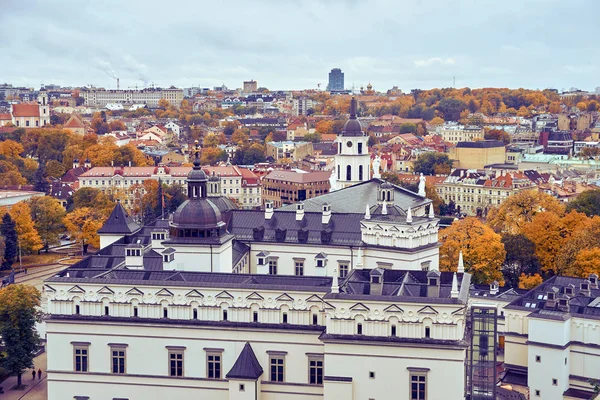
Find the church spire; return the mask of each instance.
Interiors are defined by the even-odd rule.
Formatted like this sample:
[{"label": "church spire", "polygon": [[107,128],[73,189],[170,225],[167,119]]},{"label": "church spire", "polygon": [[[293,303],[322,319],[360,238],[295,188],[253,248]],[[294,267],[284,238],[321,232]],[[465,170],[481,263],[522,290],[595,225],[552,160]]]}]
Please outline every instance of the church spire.
[{"label": "church spire", "polygon": [[350,107],[350,118],[352,119],[356,119],[357,115],[357,102],[355,97],[352,97]]}]

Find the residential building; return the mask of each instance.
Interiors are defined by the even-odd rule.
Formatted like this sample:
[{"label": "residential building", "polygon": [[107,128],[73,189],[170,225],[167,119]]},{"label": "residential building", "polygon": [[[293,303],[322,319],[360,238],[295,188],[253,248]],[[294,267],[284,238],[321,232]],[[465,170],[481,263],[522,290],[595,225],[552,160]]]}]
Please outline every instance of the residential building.
[{"label": "residential building", "polygon": [[540,133],[539,143],[544,147],[544,153],[551,154],[559,154],[568,155],[572,154],[574,141],[572,136],[570,132],[566,131],[549,131],[545,130]]},{"label": "residential building", "polygon": [[471,216],[486,216],[490,208],[500,205],[505,199],[523,190],[537,190],[536,186],[523,172],[507,172],[503,170],[497,175],[491,173],[462,169],[455,169],[444,181],[435,185],[437,193],[445,203],[453,202],[458,212]]},{"label": "residential building", "polygon": [[181,127],[173,121],[170,121],[164,125],[164,127],[171,131],[176,137],[180,137]]},{"label": "residential building", "polygon": [[160,144],[165,144],[171,142],[173,138],[173,134],[164,126],[159,125],[155,125],[142,131],[143,132],[138,132],[137,139],[144,141],[155,141]]},{"label": "residential building", "polygon": [[328,84],[327,86],[327,90],[333,92],[340,91],[344,91],[345,86],[344,85],[344,74],[340,68],[333,68],[329,74]]},{"label": "residential building", "polygon": [[294,161],[299,161],[308,156],[313,156],[313,143],[309,142],[280,141],[282,142],[266,142],[266,157],[271,158],[275,161],[286,158],[290,159]]},{"label": "residential building", "polygon": [[311,99],[307,97],[301,97],[297,98],[294,98],[292,107],[293,115],[298,116],[304,115],[308,115],[308,111],[313,109],[315,102]]},{"label": "residential building", "polygon": [[600,148],[600,141],[574,141],[573,154],[576,155],[580,153],[582,149],[587,147],[590,148]]},{"label": "residential building", "polygon": [[456,146],[450,149],[449,155],[450,159],[455,160],[455,168],[466,169],[483,169],[487,166],[495,164],[504,164],[506,161],[506,150],[503,142],[494,140],[482,140],[473,142],[458,142]]},{"label": "residential building", "polygon": [[444,141],[454,144],[461,142],[470,142],[478,140],[484,140],[485,133],[483,128],[476,126],[466,126],[454,123],[446,123],[436,129],[436,134],[440,135]]},{"label": "residential building", "polygon": [[[79,187],[93,187],[110,194],[116,191],[125,192],[126,196],[124,203],[126,207],[132,207],[138,193],[144,189],[140,187],[146,179],[158,180],[167,185],[177,184],[181,186],[183,191],[187,191],[186,178],[192,167],[174,166],[170,167],[161,165],[154,167],[94,167],[78,176]],[[262,204],[262,189],[258,177],[249,170],[235,166],[206,166],[202,169],[213,179],[217,181],[210,191],[211,195],[218,196],[222,195],[233,200],[243,208],[257,208]]]},{"label": "residential building", "polygon": [[164,99],[174,106],[179,107],[183,98],[183,90],[173,87],[167,89],[157,88],[148,88],[137,90],[108,90],[100,88],[95,88],[81,88],[80,95],[84,100],[85,106],[104,107],[110,103],[129,104],[145,104],[150,107],[154,108],[158,107],[159,100]]},{"label": "residential building", "polygon": [[257,82],[258,81],[252,80],[248,81],[244,81],[243,84],[243,93],[252,93],[257,92],[258,87]]},{"label": "residential building", "polygon": [[371,177],[370,158],[368,147],[368,137],[362,130],[360,123],[357,118],[357,103],[354,96],[351,101],[350,117],[345,124],[341,134],[337,137],[335,141],[338,145],[338,152],[335,157],[335,168],[332,187],[332,190],[337,190],[363,182],[369,181]]},{"label": "residential building", "polygon": [[330,190],[330,171],[313,171],[309,172],[292,170],[276,170],[271,172],[262,179],[263,189],[263,203],[272,202],[275,207],[280,207],[284,205],[306,200],[328,193]]}]

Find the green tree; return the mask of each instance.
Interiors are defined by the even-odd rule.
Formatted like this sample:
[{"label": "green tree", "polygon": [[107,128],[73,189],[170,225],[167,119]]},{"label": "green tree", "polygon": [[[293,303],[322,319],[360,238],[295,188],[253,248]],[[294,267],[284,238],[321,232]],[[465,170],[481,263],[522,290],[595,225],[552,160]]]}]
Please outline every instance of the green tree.
[{"label": "green tree", "polygon": [[501,239],[506,251],[506,258],[502,268],[505,279],[512,287],[518,287],[519,283],[519,279],[522,274],[531,275],[539,273],[540,265],[535,252],[535,244],[523,234],[504,234]]},{"label": "green tree", "polygon": [[87,249],[90,244],[98,248],[99,246],[99,237],[97,232],[102,226],[105,220],[105,219],[101,212],[95,208],[82,207],[74,210],[65,216],[64,220],[64,224],[66,228],[75,240],[81,242],[83,248],[83,252],[87,254]]},{"label": "green tree", "polygon": [[167,185],[164,190],[165,196],[165,202],[166,208],[165,206],[166,211],[170,212],[174,212],[187,198],[186,194],[185,194],[182,186],[178,184],[174,184],[172,185]]},{"label": "green tree", "polygon": [[417,127],[415,124],[409,123],[404,123],[400,125],[400,133],[404,134],[405,133],[416,133],[417,131]]},{"label": "green tree", "polygon": [[321,140],[321,134],[317,132],[313,132],[315,133],[308,133],[304,135],[303,140],[308,142],[319,143]]},{"label": "green tree", "polygon": [[5,345],[6,356],[1,361],[3,367],[12,374],[17,376],[17,388],[22,387],[22,374],[29,368],[33,368],[34,354],[39,344],[39,338],[34,323],[41,321],[40,315],[37,309],[40,305],[40,293],[34,286],[24,285],[10,285],[0,290],[0,332]]},{"label": "green tree", "polygon": [[600,189],[595,189],[593,190],[589,190],[582,193],[573,200],[568,203],[566,208],[567,212],[574,210],[578,212],[584,213],[588,216],[591,217],[596,215],[600,215]]},{"label": "green tree", "polygon": [[42,240],[46,253],[48,252],[49,246],[60,243],[59,237],[63,230],[63,225],[62,223],[65,213],[64,209],[57,200],[52,197],[46,196],[37,196],[30,199],[29,202],[32,218],[35,222],[35,226]]},{"label": "green tree", "polygon": [[161,180],[159,178],[158,182],[157,197],[157,205],[154,214],[157,218],[161,218],[166,210],[165,209],[166,204],[163,189],[163,184]]},{"label": "green tree", "polygon": [[425,175],[433,175],[438,174],[449,173],[452,167],[452,162],[447,154],[434,152],[429,152],[420,155],[414,163],[414,173],[422,173]]},{"label": "green tree", "polygon": [[4,238],[5,247],[3,259],[1,267],[3,269],[10,269],[17,256],[18,246],[18,237],[16,229],[16,225],[10,214],[6,213],[2,219],[2,223],[0,226],[0,232]]},{"label": "green tree", "polygon": [[44,163],[40,162],[38,167],[33,177],[34,190],[40,192],[46,193],[49,189],[49,185],[46,176]]},{"label": "green tree", "polygon": [[460,100],[452,98],[444,98],[438,103],[437,110],[441,112],[445,121],[459,121],[461,112],[467,108],[466,104]]}]

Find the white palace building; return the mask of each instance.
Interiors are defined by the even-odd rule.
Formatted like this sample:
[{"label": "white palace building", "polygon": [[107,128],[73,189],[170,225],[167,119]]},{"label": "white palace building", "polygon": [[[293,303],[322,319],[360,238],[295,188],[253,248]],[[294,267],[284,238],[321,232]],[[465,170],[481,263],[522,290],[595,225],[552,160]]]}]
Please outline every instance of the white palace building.
[{"label": "white palace building", "polygon": [[[238,210],[231,201],[210,190],[210,180],[202,170],[197,156],[187,180],[188,199],[170,217],[139,227],[118,203],[99,233],[102,241],[100,251],[44,281],[47,306],[48,400],[138,400],[202,398],[220,400],[294,400],[309,399],[388,400],[493,399],[496,395],[496,305],[471,303],[471,276],[459,266],[457,272],[438,272],[438,220],[433,214],[431,201],[424,197],[423,179],[418,195],[371,176],[365,141],[364,154],[354,154],[350,162],[342,151],[338,165],[349,162],[351,172],[363,165],[363,174],[349,177],[353,184],[322,196],[275,210],[268,202],[264,211]],[[341,135],[341,143],[349,141],[343,136],[356,128],[352,117]],[[357,132],[348,137],[362,138]]]}]

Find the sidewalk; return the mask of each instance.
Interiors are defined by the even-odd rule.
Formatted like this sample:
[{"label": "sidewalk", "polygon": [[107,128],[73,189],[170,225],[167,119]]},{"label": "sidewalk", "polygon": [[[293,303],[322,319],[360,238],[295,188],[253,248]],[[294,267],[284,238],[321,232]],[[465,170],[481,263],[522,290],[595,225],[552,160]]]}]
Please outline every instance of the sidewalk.
[{"label": "sidewalk", "polygon": [[0,400],[47,400],[47,389],[46,372],[47,358],[46,351],[34,359],[35,370],[42,368],[42,375],[41,379],[36,378],[32,381],[31,369],[28,369],[22,376],[22,383],[25,387],[23,389],[15,390],[11,389],[17,384],[17,376],[11,376],[0,383],[4,390],[4,394],[0,394]]}]

